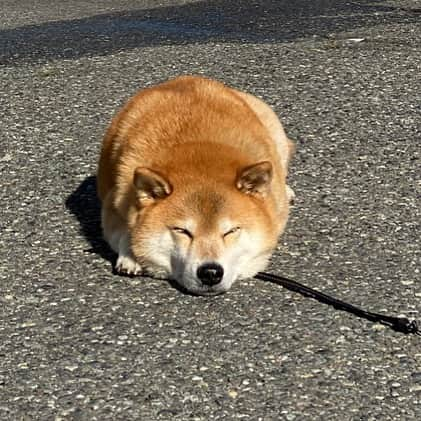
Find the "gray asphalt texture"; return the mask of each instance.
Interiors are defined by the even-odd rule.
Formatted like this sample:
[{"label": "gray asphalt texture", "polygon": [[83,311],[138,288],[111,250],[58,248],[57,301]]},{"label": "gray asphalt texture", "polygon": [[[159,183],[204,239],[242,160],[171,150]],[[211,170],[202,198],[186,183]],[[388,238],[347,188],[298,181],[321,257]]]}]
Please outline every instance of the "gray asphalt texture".
[{"label": "gray asphalt texture", "polygon": [[10,420],[417,420],[421,419],[421,338],[402,334],[329,307],[273,284],[252,279],[237,283],[229,293],[215,297],[196,297],[183,294],[166,281],[123,277],[112,274],[113,255],[101,240],[94,178],[102,134],[115,111],[139,89],[181,74],[207,75],[260,96],[275,108],[298,147],[289,179],[298,197],[287,229],[268,269],[370,310],[421,319],[420,232],[420,202],[421,6],[417,1],[269,1],[163,1],[103,0],[93,2],[40,0],[36,2],[2,0],[0,10],[0,252],[0,420]]}]

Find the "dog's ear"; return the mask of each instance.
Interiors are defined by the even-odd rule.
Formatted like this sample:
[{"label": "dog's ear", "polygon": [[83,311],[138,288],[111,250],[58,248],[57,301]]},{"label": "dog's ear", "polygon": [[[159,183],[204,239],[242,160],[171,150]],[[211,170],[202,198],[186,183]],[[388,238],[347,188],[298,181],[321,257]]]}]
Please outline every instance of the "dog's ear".
[{"label": "dog's ear", "polygon": [[157,200],[162,199],[171,194],[172,190],[172,186],[162,175],[157,172],[145,167],[139,167],[135,169],[133,181],[137,197],[141,205],[145,206]]},{"label": "dog's ear", "polygon": [[269,192],[273,173],[272,164],[268,161],[263,161],[258,163],[248,166],[240,170],[237,176],[236,185],[239,190],[247,194],[256,194],[264,196]]}]

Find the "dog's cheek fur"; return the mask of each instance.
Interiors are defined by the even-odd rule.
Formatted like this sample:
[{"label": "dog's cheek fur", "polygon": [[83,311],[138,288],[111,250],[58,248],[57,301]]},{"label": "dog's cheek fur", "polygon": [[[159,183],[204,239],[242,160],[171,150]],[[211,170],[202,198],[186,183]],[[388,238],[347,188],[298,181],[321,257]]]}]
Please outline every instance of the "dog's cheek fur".
[{"label": "dog's cheek fur", "polygon": [[150,232],[144,229],[141,225],[132,231],[131,240],[131,245],[132,251],[137,261],[147,266],[150,272],[162,274],[163,271],[170,275],[171,272],[171,253],[174,248],[174,241],[169,231],[165,229],[157,232],[156,231]]},{"label": "dog's cheek fur", "polygon": [[188,289],[196,287],[197,282],[195,278],[196,269],[193,267],[195,262],[189,261],[189,239],[177,238],[166,228],[162,228],[158,233],[154,230],[148,230],[146,224],[137,227],[133,230],[132,237],[132,251],[137,260],[141,262],[148,268],[148,272],[152,274],[162,275],[164,271],[170,277],[180,282],[180,284]]},{"label": "dog's cheek fur", "polygon": [[235,280],[253,276],[259,271],[263,269],[266,265],[272,249],[264,246],[267,242],[263,235],[257,231],[246,231],[241,233],[237,241],[229,247],[227,249],[222,263],[226,272],[227,282],[233,283]]}]

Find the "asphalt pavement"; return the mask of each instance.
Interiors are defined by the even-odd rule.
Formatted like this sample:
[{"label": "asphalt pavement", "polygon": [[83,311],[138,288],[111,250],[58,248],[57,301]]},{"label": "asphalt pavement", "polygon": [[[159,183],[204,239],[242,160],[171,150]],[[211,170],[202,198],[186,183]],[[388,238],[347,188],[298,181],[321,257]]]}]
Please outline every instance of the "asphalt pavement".
[{"label": "asphalt pavement", "polygon": [[327,420],[372,421],[421,420],[421,337],[402,334],[300,296],[275,284],[253,279],[239,282],[227,294],[215,297],[196,297],[184,294],[165,281],[122,277],[112,273],[113,255],[101,239],[94,178],[102,134],[115,111],[139,89],[181,74],[203,74],[259,96],[273,106],[298,147],[289,178],[297,197],[287,229],[268,269],[370,310],[421,319],[420,261],[421,181],[421,7],[418,1],[273,0],[249,1],[136,1],[132,0],[66,1],[41,0],[37,2],[2,0],[0,4],[0,420]]}]

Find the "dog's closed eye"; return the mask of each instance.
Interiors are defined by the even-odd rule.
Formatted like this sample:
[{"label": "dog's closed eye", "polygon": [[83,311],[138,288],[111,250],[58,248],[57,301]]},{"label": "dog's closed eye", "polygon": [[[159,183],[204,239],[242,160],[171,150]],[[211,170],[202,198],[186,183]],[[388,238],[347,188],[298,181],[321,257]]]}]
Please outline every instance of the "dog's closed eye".
[{"label": "dog's closed eye", "polygon": [[224,238],[230,235],[238,233],[240,231],[240,227],[236,226],[237,227],[234,227],[224,233],[223,236]]},{"label": "dog's closed eye", "polygon": [[193,238],[193,234],[188,230],[184,228],[180,227],[171,227],[171,231],[172,231],[177,234],[186,236],[190,238],[191,239]]}]

